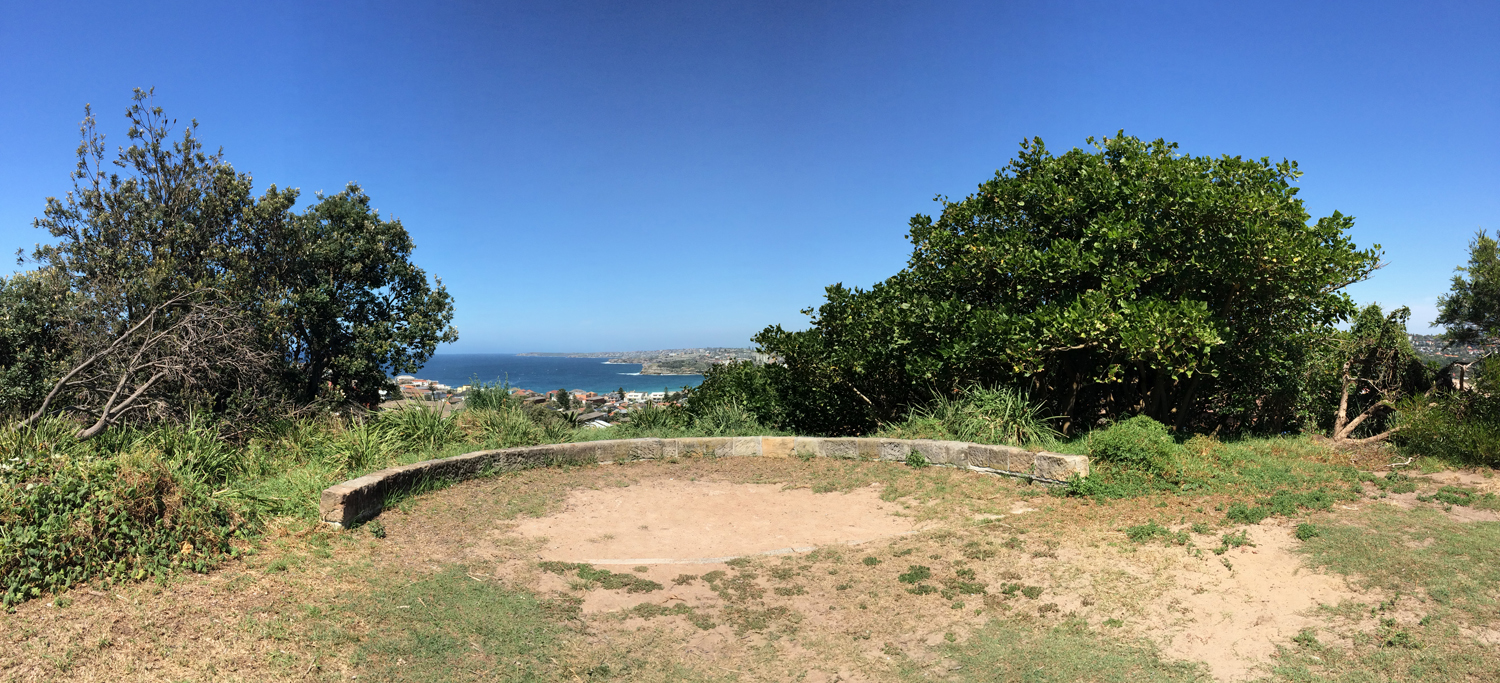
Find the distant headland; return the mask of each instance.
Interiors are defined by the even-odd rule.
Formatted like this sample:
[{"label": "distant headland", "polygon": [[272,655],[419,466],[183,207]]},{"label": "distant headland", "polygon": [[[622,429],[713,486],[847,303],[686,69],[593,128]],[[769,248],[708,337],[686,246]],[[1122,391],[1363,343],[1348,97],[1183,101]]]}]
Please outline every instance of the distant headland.
[{"label": "distant headland", "polygon": [[607,358],[606,363],[618,363],[641,364],[641,375],[702,375],[713,366],[738,361],[754,361],[759,356],[753,348],[738,348],[708,347],[704,348],[674,349],[620,352],[532,352],[516,354],[520,356],[587,358]]}]

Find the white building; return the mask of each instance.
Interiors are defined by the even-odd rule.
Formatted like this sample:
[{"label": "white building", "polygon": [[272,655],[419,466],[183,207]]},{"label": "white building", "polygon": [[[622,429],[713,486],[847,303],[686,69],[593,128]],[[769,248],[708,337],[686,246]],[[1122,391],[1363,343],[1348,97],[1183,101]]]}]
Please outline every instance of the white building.
[{"label": "white building", "polygon": [[650,400],[658,401],[664,400],[666,395],[665,392],[652,392],[649,396]]},{"label": "white building", "polygon": [[644,392],[627,392],[625,395],[625,400],[631,402],[638,402],[646,400],[647,396]]}]

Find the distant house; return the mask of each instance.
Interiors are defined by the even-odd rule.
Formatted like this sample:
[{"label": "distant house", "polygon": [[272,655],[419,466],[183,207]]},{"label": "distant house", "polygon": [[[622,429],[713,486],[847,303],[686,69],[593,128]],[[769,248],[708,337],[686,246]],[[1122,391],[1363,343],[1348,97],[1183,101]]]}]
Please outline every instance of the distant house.
[{"label": "distant house", "polygon": [[664,400],[666,395],[665,392],[652,392],[649,396],[650,400],[657,401]]},{"label": "distant house", "polygon": [[640,392],[627,392],[625,395],[625,400],[631,402],[637,402],[645,400],[648,398],[647,394]]}]

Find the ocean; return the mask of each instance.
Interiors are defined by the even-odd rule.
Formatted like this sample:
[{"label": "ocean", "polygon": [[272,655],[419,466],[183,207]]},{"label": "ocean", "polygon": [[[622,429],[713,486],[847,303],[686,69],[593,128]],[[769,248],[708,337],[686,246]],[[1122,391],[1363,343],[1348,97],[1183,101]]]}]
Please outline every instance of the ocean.
[{"label": "ocean", "polygon": [[641,364],[605,364],[605,358],[582,358],[519,356],[511,354],[435,354],[420,371],[408,374],[456,387],[475,382],[508,382],[513,387],[543,392],[561,388],[604,393],[623,388],[627,391],[677,391],[684,387],[695,387],[703,381],[702,375],[639,375]]}]

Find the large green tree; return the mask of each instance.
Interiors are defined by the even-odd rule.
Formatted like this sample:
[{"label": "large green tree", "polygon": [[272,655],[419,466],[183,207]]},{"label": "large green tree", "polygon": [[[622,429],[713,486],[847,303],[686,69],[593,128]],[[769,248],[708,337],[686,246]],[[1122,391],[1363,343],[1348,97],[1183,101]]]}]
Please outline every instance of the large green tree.
[{"label": "large green tree", "polygon": [[1453,276],[1450,292],[1438,298],[1439,315],[1434,324],[1446,327],[1445,341],[1450,344],[1470,344],[1491,345],[1500,341],[1500,244],[1485,232],[1480,230],[1469,243],[1468,265],[1456,267],[1457,273]]},{"label": "large green tree", "polygon": [[257,197],[249,174],[236,171],[219,152],[209,153],[196,136],[196,121],[181,128],[152,102],[152,92],[137,90],[128,112],[127,144],[111,160],[92,111],[86,112],[71,193],[50,199],[36,224],[54,238],[32,254],[40,269],[64,280],[75,301],[70,340],[72,371],[55,388],[57,410],[104,415],[130,407],[112,402],[123,395],[141,407],[225,406],[252,393],[259,404],[282,398],[304,401],[330,396],[366,403],[377,401],[388,374],[419,368],[439,343],[454,340],[451,296],[411,261],[412,241],[399,221],[381,219],[357,185],[319,201],[300,214],[292,211],[300,193],[271,186]]},{"label": "large green tree", "polygon": [[1341,288],[1365,278],[1378,266],[1379,247],[1358,250],[1346,234],[1354,220],[1339,213],[1311,222],[1292,182],[1300,175],[1295,162],[1183,155],[1165,141],[1147,142],[1122,134],[1053,156],[1039,139],[1023,143],[1018,157],[970,196],[955,202],[940,197],[940,216],[916,215],[910,222],[911,257],[905,270],[867,290],[830,286],[807,331],[768,327],[754,338],[763,351],[780,359],[765,369],[791,427],[827,433],[855,433],[902,415],[911,405],[971,383],[1020,385],[1046,404],[1067,429],[1125,415],[1146,414],[1170,425],[1278,431],[1294,425],[1305,406],[1308,345],[1356,310]]}]

